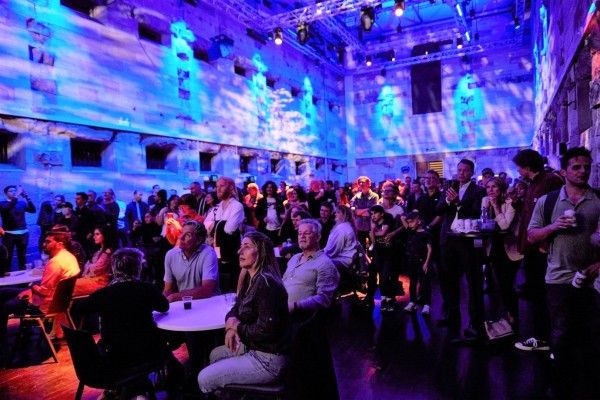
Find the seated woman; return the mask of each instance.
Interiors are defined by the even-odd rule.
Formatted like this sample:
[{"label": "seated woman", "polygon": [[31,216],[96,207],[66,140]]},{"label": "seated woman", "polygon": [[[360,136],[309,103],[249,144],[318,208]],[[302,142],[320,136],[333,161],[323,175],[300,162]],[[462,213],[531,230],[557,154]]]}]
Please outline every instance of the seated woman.
[{"label": "seated woman", "polygon": [[116,251],[112,257],[112,265],[113,279],[109,285],[95,292],[82,302],[81,311],[88,313],[96,312],[100,314],[101,338],[99,345],[103,350],[108,362],[116,369],[127,368],[144,363],[171,360],[176,363],[153,319],[152,311],[166,312],[169,308],[169,303],[159,290],[151,284],[139,281],[142,264],[144,260],[143,253],[137,249],[131,248],[123,248]]},{"label": "seated woman", "polygon": [[287,293],[282,283],[277,262],[275,258],[272,243],[267,236],[259,232],[250,232],[244,236],[239,252],[240,267],[246,271],[237,299],[232,309],[226,316],[226,326],[225,345],[215,348],[210,355],[211,364],[202,370],[198,376],[199,388],[205,393],[210,393],[229,384],[261,384],[273,382],[280,378],[286,365],[289,346],[289,333],[290,323],[287,302]]},{"label": "seated woman", "polygon": [[77,279],[72,297],[76,297],[88,295],[103,287],[107,286],[110,281],[111,275],[111,261],[112,253],[116,245],[114,238],[111,239],[109,230],[105,227],[97,227],[94,231],[93,236],[94,244],[100,248],[93,254],[91,258],[84,266],[81,278]]},{"label": "seated woman", "polygon": [[337,206],[335,213],[335,225],[331,232],[324,250],[325,254],[330,258],[339,270],[341,267],[348,268],[351,266],[356,250],[358,242],[357,242],[352,213],[349,207],[343,206]]}]

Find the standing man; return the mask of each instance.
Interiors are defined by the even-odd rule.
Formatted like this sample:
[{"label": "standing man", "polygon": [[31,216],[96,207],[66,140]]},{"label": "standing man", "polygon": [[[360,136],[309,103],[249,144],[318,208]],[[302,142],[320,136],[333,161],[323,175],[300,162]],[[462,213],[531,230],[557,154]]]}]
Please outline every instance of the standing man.
[{"label": "standing man", "polygon": [[321,231],[321,224],[315,219],[304,219],[299,222],[298,232],[299,246],[302,252],[293,256],[289,261],[283,277],[283,282],[288,294],[289,309],[291,313],[307,313],[321,309],[326,309],[331,305],[335,291],[339,283],[339,274],[332,261],[320,250],[319,243]]},{"label": "standing man", "polygon": [[75,202],[76,206],[74,213],[77,219],[77,226],[76,226],[74,239],[80,243],[85,249],[87,254],[92,255],[94,250],[93,233],[95,227],[98,226],[95,221],[92,211],[87,207],[88,195],[84,192],[77,192],[75,196]]},{"label": "standing man", "polygon": [[210,297],[219,293],[219,279],[218,260],[213,248],[205,244],[207,232],[203,224],[193,221],[188,221],[184,223],[178,246],[168,251],[165,257],[165,274],[164,278],[165,284],[163,293],[170,302],[182,300],[182,296],[191,296],[197,299]]},{"label": "standing man", "polygon": [[356,180],[360,191],[350,200],[351,207],[354,211],[355,219],[355,224],[357,232],[357,238],[365,250],[368,248],[366,243],[369,236],[371,225],[371,219],[369,211],[371,207],[377,204],[379,200],[379,196],[371,190],[371,180],[366,176],[361,176]]},{"label": "standing man", "polygon": [[134,222],[136,221],[143,222],[145,214],[149,211],[149,205],[142,200],[142,192],[138,190],[133,191],[133,199],[126,207],[125,213],[125,217],[126,229],[128,233],[132,231]]},{"label": "standing man", "polygon": [[330,234],[335,224],[333,208],[333,203],[329,202],[324,202],[320,204],[319,216],[320,214],[319,222],[321,223],[322,227],[320,242],[320,248],[324,248],[326,244]]},{"label": "standing man", "polygon": [[[8,269],[11,265],[15,246],[17,251],[18,266],[21,270],[25,269],[26,259],[26,252],[28,243],[29,235],[25,218],[25,213],[36,213],[36,208],[27,194],[21,186],[9,185],[4,188],[4,192],[6,196],[6,200],[0,202],[0,214],[4,231],[3,243],[8,252]],[[0,271],[3,273],[7,271]]]},{"label": "standing man", "polygon": [[199,216],[204,216],[209,207],[209,206],[206,202],[206,196],[199,182],[195,181],[190,184],[190,193],[196,201],[196,210]]},{"label": "standing man", "polygon": [[546,300],[545,276],[547,265],[547,254],[540,251],[539,246],[528,241],[528,226],[538,200],[547,193],[560,189],[563,184],[562,180],[559,176],[544,171],[544,159],[536,150],[525,149],[518,152],[513,159],[519,174],[529,185],[522,205],[519,228],[517,238],[517,246],[519,253],[524,255],[523,264],[525,275],[525,291],[531,303],[533,314],[533,336],[522,342],[515,343],[516,348],[527,351],[549,351],[548,341],[550,330],[550,324]]},{"label": "standing man", "polygon": [[565,185],[558,191],[551,192],[537,201],[528,228],[529,242],[539,244],[545,241],[548,246],[547,266],[545,279],[551,327],[550,338],[550,347],[554,355],[557,372],[555,376],[557,398],[600,398],[600,386],[597,381],[600,367],[600,308],[596,300],[596,295],[586,271],[578,272],[584,270],[600,260],[600,249],[591,243],[590,238],[598,229],[598,223],[600,216],[600,198],[597,192],[591,189],[588,184],[591,171],[592,158],[590,151],[582,147],[575,147],[565,152],[561,159],[561,174],[565,179]]},{"label": "standing man", "polygon": [[148,203],[149,207],[153,206],[156,202],[157,200],[157,196],[159,189],[160,191],[160,186],[157,184],[156,184],[152,186],[152,192],[148,197]]},{"label": "standing man", "polygon": [[240,228],[244,219],[244,212],[243,205],[238,201],[234,179],[227,177],[222,177],[217,180],[216,190],[219,203],[207,216],[204,222],[206,228],[211,238],[216,253],[220,260],[220,272],[224,274],[226,279],[221,280],[222,291],[235,291],[237,285],[239,273],[239,264],[238,253],[240,246]]},{"label": "standing man", "polygon": [[463,159],[457,164],[456,186],[448,189],[437,205],[437,213],[444,216],[440,235],[441,263],[439,270],[440,274],[440,285],[443,301],[443,321],[449,325],[449,334],[452,339],[458,339],[461,324],[460,307],[460,279],[461,272],[465,272],[467,278],[469,295],[469,327],[464,331],[465,339],[480,339],[483,333],[484,314],[483,291],[483,271],[474,254],[475,244],[474,238],[451,237],[451,227],[454,219],[476,219],[480,218],[481,201],[487,192],[471,181],[475,168],[474,163],[467,159]]}]

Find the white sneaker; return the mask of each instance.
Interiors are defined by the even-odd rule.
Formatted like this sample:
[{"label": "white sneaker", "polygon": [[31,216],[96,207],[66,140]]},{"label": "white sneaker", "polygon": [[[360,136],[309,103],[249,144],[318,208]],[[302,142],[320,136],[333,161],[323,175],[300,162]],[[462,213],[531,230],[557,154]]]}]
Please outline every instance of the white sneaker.
[{"label": "white sneaker", "polygon": [[546,341],[537,339],[533,337],[521,342],[516,342],[514,345],[517,349],[525,351],[549,351],[550,347]]},{"label": "white sneaker", "polygon": [[409,312],[413,312],[417,309],[417,305],[414,303],[412,302],[410,302],[405,306],[404,311]]},{"label": "white sneaker", "polygon": [[424,315],[430,315],[430,306],[426,304],[426,305],[423,306],[421,313]]}]

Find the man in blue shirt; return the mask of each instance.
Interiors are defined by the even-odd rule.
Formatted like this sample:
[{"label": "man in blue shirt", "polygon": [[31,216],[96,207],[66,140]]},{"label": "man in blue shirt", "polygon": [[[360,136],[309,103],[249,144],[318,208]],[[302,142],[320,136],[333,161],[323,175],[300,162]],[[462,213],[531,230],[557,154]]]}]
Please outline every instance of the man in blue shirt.
[{"label": "man in blue shirt", "polygon": [[[9,270],[12,262],[14,249],[16,246],[19,269],[25,269],[26,259],[26,252],[28,243],[29,235],[25,218],[25,213],[36,213],[36,208],[27,194],[21,186],[9,185],[4,188],[4,192],[6,196],[6,200],[0,202],[0,214],[4,231],[3,243],[8,252],[8,266]],[[7,271],[0,271],[3,273]]]}]

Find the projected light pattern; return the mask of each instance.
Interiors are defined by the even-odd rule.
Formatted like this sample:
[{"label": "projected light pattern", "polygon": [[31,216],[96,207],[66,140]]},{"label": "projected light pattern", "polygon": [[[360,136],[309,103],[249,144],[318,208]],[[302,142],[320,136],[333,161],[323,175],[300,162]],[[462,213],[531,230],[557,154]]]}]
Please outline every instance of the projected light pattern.
[{"label": "projected light pattern", "polygon": [[536,74],[535,83],[536,128],[540,128],[570,67],[582,40],[581,34],[585,29],[588,17],[595,12],[595,2],[590,0],[582,1],[546,0],[536,0],[532,5],[533,37],[533,56]]},{"label": "projected light pattern", "polygon": [[[171,18],[172,23],[156,27],[164,37],[170,38],[170,45],[159,45],[137,37],[137,32],[129,33],[84,17],[52,0],[47,7],[24,0],[13,0],[8,3],[10,17],[0,27],[0,113],[11,115],[150,134],[162,135],[285,152],[328,157],[345,157],[345,147],[341,145],[328,146],[332,142],[343,143],[344,130],[343,121],[335,111],[316,108],[312,101],[316,91],[305,69],[300,76],[289,76],[290,68],[283,59],[270,56],[266,62],[262,54],[247,55],[253,64],[246,77],[234,75],[232,63],[229,71],[221,67],[219,60],[211,65],[195,59],[191,45],[197,37],[182,19]],[[287,70],[287,79],[303,84],[302,96],[292,97],[289,85],[274,89],[267,86],[266,75],[269,70],[277,76],[283,65]],[[44,58],[37,56],[40,51],[47,52],[54,65],[44,64]],[[36,62],[28,58],[29,46],[36,47]],[[323,87],[318,87],[318,97],[323,97]],[[329,129],[332,125],[340,123],[342,128]],[[223,65],[231,61],[222,58]]]},{"label": "projected light pattern", "polygon": [[410,70],[404,69],[377,79],[364,79],[363,87],[358,88],[364,101],[355,102],[357,118],[357,157],[400,156],[414,154],[449,152],[493,148],[504,148],[530,145],[533,137],[533,79],[532,66],[527,57],[528,49],[521,49],[502,55],[496,54],[484,55],[469,62],[477,65],[477,75],[471,71],[472,67],[459,59],[445,61],[443,65],[442,86],[442,112],[417,115],[412,115],[411,104]]}]

